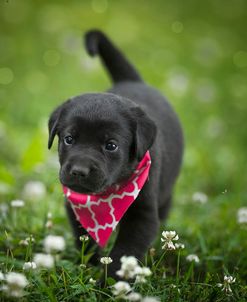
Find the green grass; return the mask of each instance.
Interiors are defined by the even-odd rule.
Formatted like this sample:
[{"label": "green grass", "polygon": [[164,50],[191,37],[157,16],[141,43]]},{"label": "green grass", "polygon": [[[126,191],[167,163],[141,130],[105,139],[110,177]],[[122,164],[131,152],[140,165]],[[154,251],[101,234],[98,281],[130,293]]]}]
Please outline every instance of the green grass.
[{"label": "green grass", "polygon": [[[176,230],[186,248],[181,252],[179,268],[177,270],[178,252],[168,252],[155,271],[150,256],[146,257],[147,264],[152,268],[153,274],[146,283],[135,288],[144,296],[157,296],[163,301],[247,301],[247,243],[246,236],[247,226],[237,223],[237,210],[247,204],[247,184],[246,161],[247,137],[246,125],[247,99],[247,48],[246,41],[247,1],[154,1],[94,1],[94,10],[90,1],[62,1],[0,0],[0,202],[9,205],[11,200],[23,198],[22,193],[25,183],[30,180],[39,180],[45,184],[48,194],[41,200],[25,200],[26,205],[17,212],[9,206],[5,217],[0,215],[0,270],[5,273],[9,271],[21,272],[24,261],[32,259],[34,253],[43,251],[42,241],[49,233],[65,236],[66,248],[51,271],[44,270],[27,274],[29,283],[22,301],[114,301],[110,288],[100,288],[89,283],[90,276],[98,280],[103,272],[103,266],[81,268],[78,263],[82,257],[74,247],[72,235],[64,210],[62,194],[58,179],[55,147],[52,152],[47,150],[47,134],[46,123],[53,108],[71,96],[90,91],[102,91],[110,87],[109,80],[98,59],[92,60],[86,54],[81,44],[81,36],[87,29],[96,27],[106,31],[138,68],[146,81],[164,93],[172,103],[182,122],[186,144],[183,168],[177,184],[170,216],[161,230]],[[224,275],[231,275],[237,278],[232,286],[233,294],[228,296],[216,285],[223,282]],[[192,202],[192,194],[198,190],[208,195],[208,202],[204,204]],[[31,234],[35,237],[35,242],[29,251],[18,243]],[[162,253],[160,238],[156,238],[154,261],[158,262]],[[186,255],[196,253],[201,262],[193,266],[186,260]],[[53,214],[53,227],[50,231],[45,228],[47,211]],[[9,301],[0,291],[1,301]],[[108,3],[106,10],[101,13],[95,11],[104,10],[104,3]],[[165,270],[166,278],[162,277]]]}]

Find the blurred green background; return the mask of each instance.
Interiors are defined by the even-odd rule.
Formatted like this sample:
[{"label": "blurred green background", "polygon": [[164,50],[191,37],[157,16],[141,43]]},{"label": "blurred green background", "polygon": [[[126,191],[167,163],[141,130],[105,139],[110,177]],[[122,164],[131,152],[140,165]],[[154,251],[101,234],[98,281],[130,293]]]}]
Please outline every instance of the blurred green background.
[{"label": "blurred green background", "polygon": [[[67,248],[63,256],[70,272],[75,272],[76,252],[63,205],[64,200],[58,178],[58,163],[55,143],[51,152],[47,148],[47,122],[50,114],[56,106],[70,97],[86,92],[104,91],[112,85],[98,58],[92,59],[85,52],[82,41],[83,34],[89,29],[98,28],[104,31],[134,64],[148,83],[161,91],[170,101],[181,120],[185,136],[185,152],[182,170],[176,187],[173,206],[168,220],[163,228],[167,230],[176,230],[186,247],[181,259],[181,275],[185,276],[185,301],[208,301],[214,298],[218,282],[222,282],[224,274],[231,274],[237,278],[235,295],[236,299],[227,301],[244,301],[240,297],[246,296],[247,258],[246,223],[240,223],[237,217],[238,209],[247,205],[247,166],[246,161],[247,139],[247,0],[214,0],[198,1],[194,0],[180,1],[157,0],[153,1],[73,0],[0,0],[0,255],[1,269],[8,272],[11,268],[22,270],[24,250],[19,242],[32,234],[36,241],[34,252],[42,251],[42,240],[46,234],[54,233],[65,237]],[[186,287],[188,266],[184,256],[195,252],[201,260],[197,267],[195,281],[201,283],[196,287]],[[25,199],[25,184],[30,181],[41,181],[46,189],[40,200]],[[174,276],[175,263],[172,256],[164,259],[168,276]],[[9,205],[12,199],[24,199],[25,208],[17,210]],[[31,300],[41,301],[42,285],[31,291]],[[51,230],[46,227],[47,211],[53,214],[53,226]],[[204,192],[204,202],[195,202],[194,192]],[[78,281],[76,272],[70,282],[72,293]],[[164,290],[165,279],[159,277],[160,291]],[[160,254],[160,240],[158,236],[155,246]],[[218,301],[226,301],[224,294]],[[153,287],[158,288],[155,279]],[[9,250],[13,259],[9,260]]]},{"label": "blurred green background", "polygon": [[[50,113],[57,105],[71,96],[90,91],[103,91],[110,87],[110,81],[99,60],[89,58],[83,47],[82,38],[84,31],[93,28],[98,28],[106,32],[134,64],[148,83],[157,88],[170,100],[181,120],[184,129],[186,145],[183,169],[176,189],[175,208],[170,219],[173,225],[181,226],[181,219],[186,227],[186,220],[179,204],[190,200],[194,191],[204,191],[208,196],[212,206],[212,215],[221,215],[216,211],[221,207],[219,200],[224,199],[228,206],[224,215],[225,222],[234,216],[237,208],[247,203],[247,184],[246,161],[247,133],[246,129],[247,95],[247,0],[179,1],[132,1],[94,0],[90,1],[0,0],[0,198],[4,201],[19,197],[24,183],[31,179],[42,180],[46,185],[49,192],[60,191],[57,173],[56,152],[47,151],[47,121]],[[59,195],[51,195],[50,200],[57,205],[61,201]],[[210,218],[205,215],[205,220],[210,225]]]}]

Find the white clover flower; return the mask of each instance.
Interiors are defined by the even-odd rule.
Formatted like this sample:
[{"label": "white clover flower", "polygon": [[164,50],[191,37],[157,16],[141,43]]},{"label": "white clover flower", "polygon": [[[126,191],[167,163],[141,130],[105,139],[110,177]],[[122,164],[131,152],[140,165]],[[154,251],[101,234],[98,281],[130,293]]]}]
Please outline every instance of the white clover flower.
[{"label": "white clover flower", "polygon": [[200,262],[199,257],[195,254],[191,254],[187,256],[186,259],[188,262],[192,262],[199,263]]},{"label": "white clover flower", "polygon": [[137,275],[135,281],[135,283],[146,283],[147,281],[145,277],[146,276],[141,275]]},{"label": "white clover flower", "polygon": [[3,281],[5,279],[4,275],[0,270],[0,281]]},{"label": "white clover flower", "polygon": [[185,245],[181,243],[175,243],[175,248],[178,249],[184,249],[185,247]]},{"label": "white clover flower", "polygon": [[35,241],[34,237],[32,236],[34,235],[31,235],[25,239],[28,243],[29,242],[34,243]]},{"label": "white clover flower", "polygon": [[12,297],[21,297],[24,295],[24,291],[23,290],[28,284],[28,282],[26,278],[23,274],[14,272],[10,272],[6,274],[6,284],[3,288],[2,286],[2,290],[6,292],[6,294]]},{"label": "white clover flower", "polygon": [[37,267],[39,267],[48,268],[48,269],[53,267],[54,265],[54,259],[52,255],[39,253],[37,254],[35,254],[34,259],[35,264],[36,262]]},{"label": "white clover flower", "polygon": [[47,221],[45,225],[45,226],[47,229],[51,229],[53,227],[53,223],[52,220],[47,220]]},{"label": "white clover flower", "polygon": [[45,226],[47,229],[51,229],[53,226],[52,218],[52,214],[53,213],[49,212],[47,214],[47,221],[45,225]]},{"label": "white clover flower", "polygon": [[107,265],[113,262],[114,261],[110,258],[112,257],[102,257],[100,260],[101,263]]},{"label": "white clover flower", "polygon": [[141,274],[147,277],[152,275],[152,273],[150,269],[151,268],[146,267],[142,267],[142,273]]},{"label": "white clover flower", "polygon": [[129,277],[129,275],[127,275],[124,271],[120,269],[121,270],[116,271],[116,275],[117,275],[122,278],[128,279],[132,277]]},{"label": "white clover flower", "polygon": [[43,198],[46,194],[46,188],[44,184],[42,182],[38,181],[30,181],[26,183],[23,190],[23,195],[25,199],[32,200],[39,200]]},{"label": "white clover flower", "polygon": [[126,270],[131,270],[135,269],[138,265],[138,260],[133,256],[122,256],[120,260],[120,261],[122,264],[122,268]]},{"label": "white clover flower", "polygon": [[116,283],[112,286],[112,291],[113,295],[120,297],[124,296],[131,291],[131,288],[128,282],[122,281],[120,281]]},{"label": "white clover flower", "polygon": [[152,274],[150,269],[147,267],[140,267],[138,264],[138,260],[133,256],[122,256],[120,260],[121,262],[121,269],[116,272],[116,274],[122,278],[129,279],[133,279],[135,276],[136,280],[135,279],[136,283],[143,283],[147,281],[147,280],[144,278],[149,276]]},{"label": "white clover flower", "polygon": [[179,237],[176,233],[176,231],[164,231],[163,230],[162,235],[165,238],[161,238],[161,241],[164,242],[164,246],[163,244],[162,249],[171,250],[175,250],[176,248],[173,242],[173,241],[177,241],[179,238]]},{"label": "white clover flower", "polygon": [[63,237],[61,236],[48,235],[44,240],[43,245],[44,243],[44,248],[47,253],[53,253],[63,251],[65,248],[65,241]]},{"label": "white clover flower", "polygon": [[224,282],[230,284],[235,283],[236,279],[236,278],[231,277],[233,276],[227,276],[226,274],[224,277]]},{"label": "white clover flower", "polygon": [[154,248],[150,248],[149,252],[150,254],[150,256],[155,256],[156,252],[156,249]]},{"label": "white clover flower", "polygon": [[233,276],[226,276],[225,274],[224,278],[224,282],[223,284],[219,283],[218,282],[217,286],[222,288],[222,291],[226,292],[227,294],[231,294],[232,292],[232,290],[230,286],[231,284],[235,283],[236,279],[236,278],[231,277]]},{"label": "white clover flower", "polygon": [[160,302],[160,299],[156,297],[146,296],[148,297],[144,297],[141,301],[142,302]]},{"label": "white clover flower", "polygon": [[120,260],[121,264],[121,269],[115,273],[117,274],[117,275],[123,278],[128,279],[134,278],[136,274],[136,269],[139,267],[137,259],[133,256],[122,256]]},{"label": "white clover flower", "polygon": [[141,294],[134,292],[129,293],[128,295],[126,295],[125,299],[127,299],[129,301],[140,301],[142,297]]},{"label": "white clover flower", "polygon": [[23,270],[33,270],[37,268],[37,266],[35,262],[25,262],[23,266]]},{"label": "white clover flower", "polygon": [[25,204],[26,203],[22,200],[12,200],[11,203],[11,207],[16,208],[20,208],[24,206]]},{"label": "white clover flower", "polygon": [[195,192],[192,196],[192,200],[195,202],[199,203],[204,204],[208,201],[208,197],[205,193],[201,192]]},{"label": "white clover flower", "polygon": [[89,240],[89,236],[87,235],[83,235],[79,237],[79,240],[83,242],[85,242]]},{"label": "white clover flower", "polygon": [[35,242],[35,240],[32,235],[31,236],[26,238],[27,239],[21,240],[20,239],[19,245],[28,246],[30,242],[33,243]]},{"label": "white clover flower", "polygon": [[89,284],[90,282],[93,286],[94,285],[96,284],[96,280],[92,278],[89,279]]},{"label": "white clover flower", "polygon": [[239,224],[242,224],[247,223],[247,207],[243,207],[239,209],[237,213],[237,220]]},{"label": "white clover flower", "polygon": [[147,281],[145,277],[147,277],[151,275],[152,274],[151,270],[147,267],[138,267],[137,269],[136,267],[135,274],[136,274],[136,278],[135,282],[138,283],[146,283]]},{"label": "white clover flower", "polygon": [[24,246],[28,246],[29,243],[28,242],[25,238],[24,240],[20,240],[19,243],[19,245]]},{"label": "white clover flower", "polygon": [[146,267],[142,267],[138,266],[135,270],[135,274],[137,275],[141,275],[145,277],[148,277],[152,275],[152,273],[150,269],[151,268]]}]

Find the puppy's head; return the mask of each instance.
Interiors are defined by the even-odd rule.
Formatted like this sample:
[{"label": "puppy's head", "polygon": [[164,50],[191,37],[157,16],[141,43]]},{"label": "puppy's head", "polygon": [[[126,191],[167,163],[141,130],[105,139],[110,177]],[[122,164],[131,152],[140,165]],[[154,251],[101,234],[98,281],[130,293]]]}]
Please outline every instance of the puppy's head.
[{"label": "puppy's head", "polygon": [[105,191],[110,187],[127,179],[132,173],[136,165],[153,143],[156,135],[156,127],[154,123],[144,112],[141,108],[129,100],[110,93],[103,93],[101,94],[85,94],[69,100],[57,108],[51,115],[49,121],[49,137],[48,148],[51,148],[55,136],[58,135],[59,140],[58,147],[60,166],[60,171],[59,175],[61,183],[74,191],[82,193],[100,193]]}]

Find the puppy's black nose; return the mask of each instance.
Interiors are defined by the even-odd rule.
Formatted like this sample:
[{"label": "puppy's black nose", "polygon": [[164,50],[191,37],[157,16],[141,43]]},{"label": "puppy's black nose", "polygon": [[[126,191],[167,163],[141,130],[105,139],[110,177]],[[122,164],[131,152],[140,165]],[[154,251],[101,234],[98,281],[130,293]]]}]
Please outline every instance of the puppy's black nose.
[{"label": "puppy's black nose", "polygon": [[87,177],[90,172],[90,170],[89,166],[83,165],[73,165],[71,168],[70,174],[77,177],[83,177],[83,178]]}]

